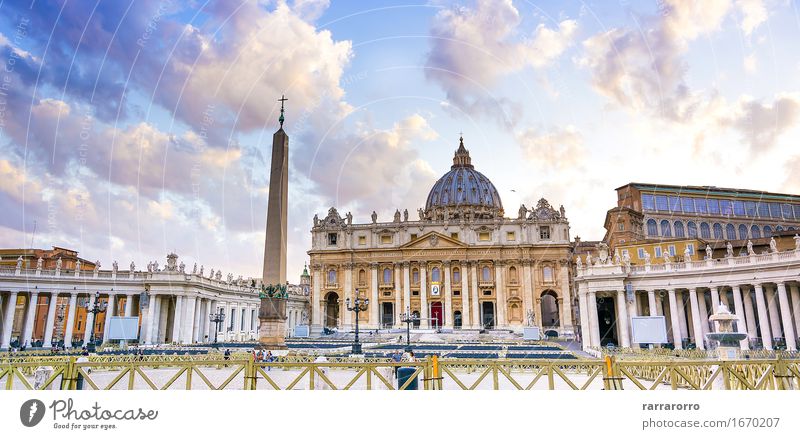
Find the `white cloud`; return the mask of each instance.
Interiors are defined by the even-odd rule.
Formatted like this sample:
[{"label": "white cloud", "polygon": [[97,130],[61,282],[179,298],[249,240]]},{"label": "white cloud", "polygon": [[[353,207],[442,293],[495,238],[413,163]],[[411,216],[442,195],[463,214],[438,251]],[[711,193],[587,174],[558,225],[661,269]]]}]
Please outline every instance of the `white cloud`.
[{"label": "white cloud", "polygon": [[573,125],[562,128],[553,128],[544,132],[536,129],[529,129],[516,135],[516,139],[521,148],[524,155],[533,165],[551,169],[570,169],[579,167],[585,160],[586,153],[583,143],[583,137]]},{"label": "white cloud", "polygon": [[767,11],[762,0],[737,0],[736,5],[742,16],[740,26],[745,35],[750,36],[767,18]]}]

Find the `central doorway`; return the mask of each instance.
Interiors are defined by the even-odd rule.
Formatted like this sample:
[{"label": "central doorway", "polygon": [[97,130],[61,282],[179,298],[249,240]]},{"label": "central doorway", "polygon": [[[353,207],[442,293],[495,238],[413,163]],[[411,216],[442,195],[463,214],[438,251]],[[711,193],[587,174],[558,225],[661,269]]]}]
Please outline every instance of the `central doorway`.
[{"label": "central doorway", "polygon": [[597,299],[598,323],[600,335],[601,346],[606,346],[610,343],[612,343],[616,346],[620,346],[617,339],[617,325],[615,309],[615,301],[613,297],[601,297]]},{"label": "central doorway", "polygon": [[394,308],[393,303],[389,302],[383,302],[381,305],[381,319],[382,327],[387,328],[391,328],[394,324]]},{"label": "central doorway", "polygon": [[431,314],[431,323],[434,328],[440,328],[443,326],[444,322],[443,306],[441,302],[432,302],[430,306]]},{"label": "central doorway", "polygon": [[482,302],[481,307],[481,318],[482,326],[486,329],[490,329],[494,328],[495,320],[494,302]]},{"label": "central doorway", "polygon": [[326,306],[325,321],[324,323],[326,328],[334,328],[338,327],[339,305],[339,299],[338,295],[334,292],[329,292],[326,297]]}]

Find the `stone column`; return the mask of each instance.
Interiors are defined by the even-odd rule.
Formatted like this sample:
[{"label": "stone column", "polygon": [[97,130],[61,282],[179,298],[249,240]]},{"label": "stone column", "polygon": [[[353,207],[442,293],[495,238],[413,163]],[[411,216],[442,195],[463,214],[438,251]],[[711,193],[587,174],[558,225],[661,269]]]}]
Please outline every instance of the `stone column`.
[{"label": "stone column", "polygon": [[158,344],[161,339],[161,330],[164,320],[162,317],[164,314],[162,311],[162,296],[151,292],[148,306],[153,308],[152,315],[149,307],[148,309],[148,320],[149,324],[147,338],[147,344]]},{"label": "stone column", "polygon": [[57,308],[58,296],[58,292],[52,292],[50,298],[46,323],[43,343],[43,347],[52,347],[52,340],[54,329],[55,317]]},{"label": "stone column", "polygon": [[627,309],[624,291],[617,291],[616,297],[617,311],[618,315],[617,324],[622,347],[631,347],[631,340],[628,329],[628,320]]},{"label": "stone column", "polygon": [[764,349],[772,350],[773,346],[769,323],[767,305],[765,300],[763,288],[761,284],[757,283],[754,285],[760,332],[761,330],[761,338]]},{"label": "stone column", "polygon": [[707,305],[704,292],[699,292],[697,292],[702,331],[703,338],[709,331],[709,325]]},{"label": "stone column", "polygon": [[698,349],[705,350],[704,339],[704,333],[702,327],[702,321],[700,316],[701,312],[699,306],[698,296],[695,288],[689,288],[689,294],[691,306],[693,324],[695,339],[695,343]]},{"label": "stone column", "polygon": [[353,271],[354,265],[349,263],[343,265],[344,271],[344,299],[340,304],[340,309],[344,314],[344,322],[343,329],[346,331],[350,331],[353,323],[353,312],[347,311],[346,306],[347,297],[353,300],[354,296],[352,283]]},{"label": "stone column", "polygon": [[504,264],[495,261],[495,286],[497,302],[496,317],[495,328],[504,328],[508,325],[505,316],[506,306],[506,296],[504,276],[503,272]]},{"label": "stone column", "polygon": [[407,309],[409,313],[411,312],[410,307],[411,303],[410,296],[410,264],[407,260],[402,263],[403,271],[403,311],[404,313]]},{"label": "stone column", "polygon": [[634,291],[632,301],[626,303],[629,320],[628,331],[631,337],[631,345],[634,345],[633,337],[632,332],[633,332],[632,327],[632,318],[638,315],[637,306],[636,301],[637,303],[637,296]]},{"label": "stone column", "polygon": [[32,337],[33,328],[36,316],[36,312],[38,307],[38,291],[30,292],[30,293],[27,305],[24,329],[21,339],[20,346],[30,346],[30,344]]},{"label": "stone column", "polygon": [[133,306],[133,296],[132,294],[128,294],[127,296],[126,294],[125,313],[125,317],[130,317],[132,316]]},{"label": "stone column", "polygon": [[209,305],[208,310],[206,317],[208,323],[207,328],[206,334],[208,337],[207,342],[211,343],[214,339],[215,332],[217,331],[216,324],[210,321],[210,316],[213,312],[215,315],[218,311],[218,302],[215,300],[211,300]]},{"label": "stone column", "polygon": [[676,293],[674,288],[670,288],[668,291],[669,301],[669,305],[671,321],[673,342],[676,349],[682,349],[682,338],[680,326],[681,324],[679,320],[679,313],[677,303]]},{"label": "stone column", "polygon": [[199,341],[198,338],[200,334],[201,320],[200,321],[201,315],[201,307],[203,299],[199,297],[195,299],[194,316],[192,335],[191,343],[196,343]]},{"label": "stone column", "polygon": [[[524,326],[528,326],[527,317],[529,312],[532,311],[537,312],[533,310],[535,302],[532,291],[531,260],[524,260],[522,261],[523,303],[524,314],[523,312]],[[581,325],[583,325],[582,321]]]},{"label": "stone column", "polygon": [[393,266],[393,272],[394,286],[393,290],[394,294],[394,311],[393,328],[402,328],[401,317],[401,315],[404,311],[401,301],[402,291],[401,287],[402,265],[401,263],[395,263]]},{"label": "stone column", "polygon": [[765,291],[765,298],[767,302],[768,313],[770,321],[770,325],[771,333],[773,338],[783,337],[783,332],[781,328],[779,311],[778,310],[778,304],[777,295],[774,289],[771,285],[767,285]]},{"label": "stone column", "polygon": [[469,273],[468,264],[463,261],[462,260],[460,274],[461,272],[461,290],[462,312],[462,328],[472,328],[472,321],[471,317],[472,313],[470,302]]},{"label": "stone column", "polygon": [[108,298],[107,305],[105,313],[105,317],[103,335],[103,344],[106,344],[110,342],[109,338],[111,322],[111,318],[113,317],[115,304],[115,293],[109,293]]},{"label": "stone column", "polygon": [[675,293],[678,318],[679,318],[680,330],[682,337],[686,338],[690,338],[688,320],[686,315],[685,304],[683,298],[683,293],[676,290]]},{"label": "stone column", "polygon": [[588,301],[586,289],[585,285],[581,284],[578,291],[579,305],[581,336],[582,349],[585,350],[592,345],[592,337],[590,327],[591,327],[589,318]]},{"label": "stone column", "polygon": [[[311,309],[311,324],[313,333],[321,332],[324,325],[325,308],[324,299],[321,292],[321,285],[323,281],[322,273],[318,264],[312,265],[312,286]],[[210,310],[208,314],[216,311]]]},{"label": "stone column", "polygon": [[427,298],[427,261],[421,261],[419,269],[420,277],[420,300],[421,328],[429,328],[429,322],[428,318],[430,317]]},{"label": "stone column", "polygon": [[[738,317],[737,328],[738,332],[746,333],[747,331],[743,301],[739,285],[732,285],[732,292],[734,303],[735,313]],[[749,349],[749,341],[746,337],[746,339],[740,341],[740,348],[744,350]]]},{"label": "stone column", "polygon": [[711,314],[714,314],[718,312],[720,305],[720,300],[719,287],[713,285],[710,289],[711,294],[712,306]]},{"label": "stone column", "polygon": [[453,329],[453,313],[452,300],[451,277],[451,261],[445,261],[443,265],[444,267],[444,307],[443,314],[444,318],[443,325],[446,328]]},{"label": "stone column", "polygon": [[778,282],[777,284],[778,296],[783,326],[783,331],[786,342],[787,351],[796,351],[797,347],[795,335],[792,324],[791,312],[787,294],[785,282]]},{"label": "stone column", "polygon": [[794,318],[796,333],[796,337],[800,330],[800,288],[796,285],[792,284],[789,286],[791,297],[792,307]]},{"label": "stone column", "polygon": [[481,312],[480,310],[481,304],[479,300],[478,277],[477,276],[477,263],[472,262],[470,269],[470,273],[472,285],[473,319],[473,328],[482,328],[483,324],[481,320]]},{"label": "stone column", "polygon": [[10,344],[11,333],[13,328],[13,322],[15,314],[18,292],[12,291],[7,298],[5,311],[3,321],[2,341],[0,343],[0,348],[7,349]]},{"label": "stone column", "polygon": [[589,324],[591,336],[591,345],[595,347],[601,347],[601,340],[599,330],[599,326],[597,310],[597,303],[596,294],[594,291],[590,291],[587,298],[588,302],[589,320]]},{"label": "stone column", "polygon": [[68,314],[64,338],[64,343],[65,347],[73,347],[72,342],[74,325],[75,323],[77,304],[77,293],[73,291],[70,295],[70,298],[68,306]]},{"label": "stone column", "polygon": [[381,312],[378,293],[378,264],[373,262],[370,266],[370,299],[371,305],[368,310],[369,314],[369,325],[373,328],[380,328],[380,323],[379,318]]},{"label": "stone column", "polygon": [[[181,331],[181,344],[191,344],[193,332],[193,325],[195,318],[196,295],[185,296],[183,308],[184,310],[183,323],[183,327]],[[238,331],[238,328],[234,328]]]},{"label": "stone column", "polygon": [[655,290],[648,290],[648,294],[649,312],[650,316],[656,316],[658,315],[657,310],[655,292]]},{"label": "stone column", "polygon": [[574,333],[572,313],[572,307],[570,289],[570,285],[568,269],[566,260],[561,262],[561,288],[563,303],[562,307],[563,311],[560,320],[562,327],[568,329]]},{"label": "stone column", "polygon": [[[180,337],[181,331],[182,313],[183,303],[184,297],[180,295],[175,295],[175,302],[172,325],[172,332],[171,339],[173,343],[180,343],[181,338]],[[229,313],[226,313],[226,319],[229,318]]]},{"label": "stone column", "polygon": [[753,339],[758,337],[758,332],[757,330],[755,312],[753,306],[753,294],[751,290],[747,287],[745,287],[745,292],[743,297],[744,301],[744,308],[746,319],[746,330],[748,334],[748,338]]}]

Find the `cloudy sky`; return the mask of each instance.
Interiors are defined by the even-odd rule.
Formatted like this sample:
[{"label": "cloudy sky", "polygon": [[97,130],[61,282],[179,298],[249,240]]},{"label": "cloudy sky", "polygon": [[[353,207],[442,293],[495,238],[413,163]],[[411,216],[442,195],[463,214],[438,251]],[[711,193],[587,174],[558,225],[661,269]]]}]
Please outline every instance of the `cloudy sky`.
[{"label": "cloudy sky", "polygon": [[615,188],[631,181],[673,184],[712,185],[800,193],[800,50],[800,5],[790,0],[537,1],[503,0],[430,1],[417,3],[307,0],[283,1],[0,1],[0,247],[70,247],[108,267],[117,259],[124,268],[134,259],[139,267],[174,250],[188,263],[258,277],[262,263],[271,137],[276,128],[281,93],[288,97],[285,129],[290,137],[289,279],[296,282],[307,255],[312,217],[334,206],[365,223],[373,210],[386,219],[397,209],[423,207],[429,187],[448,169],[461,131],[476,167],[496,184],[508,213],[543,197],[566,208],[574,236],[600,240],[605,210],[615,205]]}]

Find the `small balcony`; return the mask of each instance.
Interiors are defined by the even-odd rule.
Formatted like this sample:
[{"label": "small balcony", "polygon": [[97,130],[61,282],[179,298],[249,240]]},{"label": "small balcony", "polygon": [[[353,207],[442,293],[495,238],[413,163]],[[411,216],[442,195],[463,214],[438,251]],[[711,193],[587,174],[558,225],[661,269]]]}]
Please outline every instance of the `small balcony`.
[{"label": "small balcony", "polygon": [[479,288],[487,288],[494,287],[494,280],[479,280],[478,284]]}]

